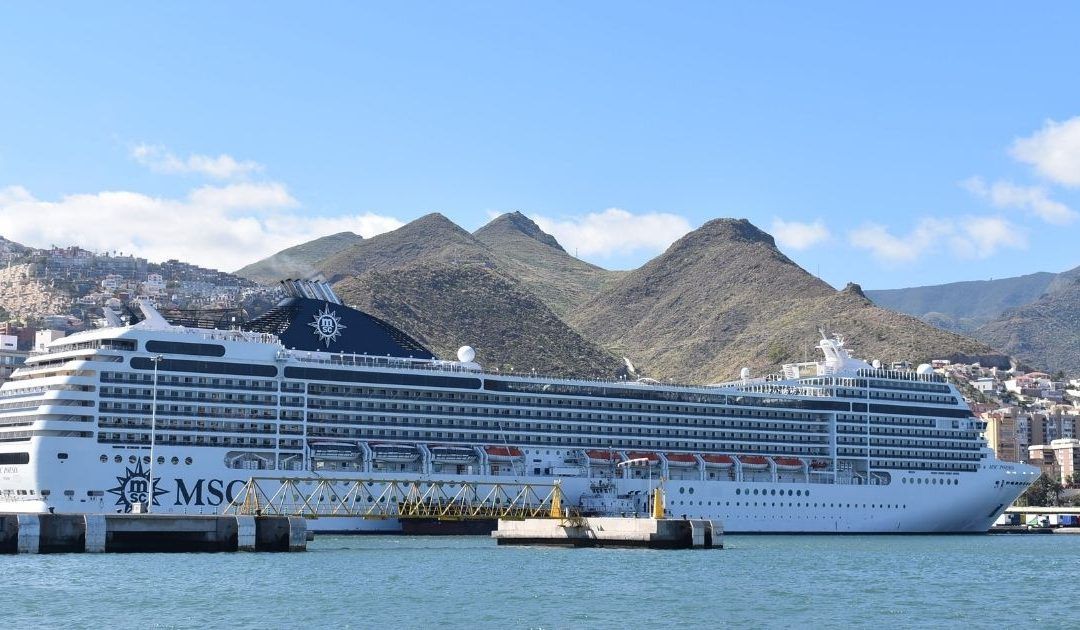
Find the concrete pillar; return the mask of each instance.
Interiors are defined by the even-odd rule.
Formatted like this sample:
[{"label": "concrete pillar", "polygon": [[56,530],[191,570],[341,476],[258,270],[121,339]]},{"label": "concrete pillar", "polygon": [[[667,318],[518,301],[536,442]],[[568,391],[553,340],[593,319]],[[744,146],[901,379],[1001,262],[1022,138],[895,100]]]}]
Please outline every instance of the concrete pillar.
[{"label": "concrete pillar", "polygon": [[256,547],[256,525],[254,516],[236,516],[237,532],[237,551],[255,551]]},{"label": "concrete pillar", "polygon": [[307,541],[306,530],[306,520],[301,517],[288,517],[289,531],[288,551],[301,551],[306,550]]},{"label": "concrete pillar", "polygon": [[106,535],[107,531],[105,515],[101,514],[84,514],[85,524],[85,551],[88,553],[101,553],[105,551],[106,543]]},{"label": "concrete pillar", "polygon": [[17,514],[17,520],[18,524],[17,553],[35,554],[39,552],[40,536],[40,524],[39,515],[35,514]]},{"label": "concrete pillar", "polygon": [[705,521],[692,520],[690,521],[691,531],[691,547],[705,547]]}]

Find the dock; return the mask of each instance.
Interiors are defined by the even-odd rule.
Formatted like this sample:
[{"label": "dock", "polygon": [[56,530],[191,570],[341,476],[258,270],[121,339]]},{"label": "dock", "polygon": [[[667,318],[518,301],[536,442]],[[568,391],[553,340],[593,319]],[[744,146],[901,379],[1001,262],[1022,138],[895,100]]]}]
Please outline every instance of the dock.
[{"label": "dock", "polygon": [[305,519],[296,517],[262,516],[125,514],[6,514],[0,514],[0,554],[174,552],[305,551],[308,539]]},{"label": "dock", "polygon": [[994,525],[987,533],[992,534],[1017,535],[1038,534],[1080,534],[1080,527],[1031,526],[1025,525]]},{"label": "dock", "polygon": [[608,517],[578,517],[561,519],[550,518],[517,520],[500,520],[496,531],[492,533],[498,545],[534,545],[572,547],[633,547],[655,549],[723,549],[722,530],[708,520],[686,519]]}]

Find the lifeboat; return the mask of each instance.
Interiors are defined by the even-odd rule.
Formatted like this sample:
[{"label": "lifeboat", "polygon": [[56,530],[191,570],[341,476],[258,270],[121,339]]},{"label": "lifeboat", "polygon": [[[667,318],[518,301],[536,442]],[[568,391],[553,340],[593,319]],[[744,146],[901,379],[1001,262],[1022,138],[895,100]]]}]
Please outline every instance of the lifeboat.
[{"label": "lifeboat", "polygon": [[639,459],[648,460],[645,462],[639,462],[639,464],[646,464],[649,466],[654,466],[660,463],[660,458],[658,454],[654,452],[627,452],[626,455],[627,461]]},{"label": "lifeboat", "polygon": [[477,453],[472,447],[464,446],[436,445],[428,446],[435,463],[456,464],[462,464],[474,461],[477,457]]},{"label": "lifeboat", "polygon": [[593,450],[587,450],[586,455],[591,464],[595,464],[610,465],[619,461],[619,456],[616,451],[602,450],[595,449]]},{"label": "lifeboat", "polygon": [[729,455],[715,454],[703,454],[702,458],[705,462],[706,466],[712,468],[729,468],[733,466],[734,462],[733,458]]},{"label": "lifeboat", "polygon": [[523,457],[523,453],[519,448],[510,446],[485,446],[484,449],[489,460],[493,462],[505,462],[520,461]]},{"label": "lifeboat", "polygon": [[311,456],[314,459],[329,461],[352,461],[357,459],[360,453],[359,447],[356,443],[339,441],[314,441],[309,443]]},{"label": "lifeboat", "polygon": [[697,461],[694,455],[689,453],[665,453],[665,456],[668,462],[669,467],[693,467],[697,466]]},{"label": "lifeboat", "polygon": [[813,460],[810,465],[811,469],[816,470],[824,470],[828,468],[829,462],[825,460]]},{"label": "lifeboat", "polygon": [[774,457],[773,460],[778,470],[802,470],[803,466],[803,462],[799,458],[787,457]]},{"label": "lifeboat", "polygon": [[410,463],[416,461],[420,456],[419,451],[415,445],[396,443],[372,443],[370,445],[374,460],[391,463]]},{"label": "lifeboat", "polygon": [[767,457],[754,455],[740,455],[739,460],[743,468],[750,469],[765,469],[769,467],[768,461]]}]

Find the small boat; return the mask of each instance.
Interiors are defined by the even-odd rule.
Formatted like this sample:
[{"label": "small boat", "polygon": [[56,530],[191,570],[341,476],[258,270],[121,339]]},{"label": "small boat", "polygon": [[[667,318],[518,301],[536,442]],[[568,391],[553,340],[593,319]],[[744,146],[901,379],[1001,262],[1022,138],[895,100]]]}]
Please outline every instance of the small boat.
[{"label": "small boat", "polygon": [[588,450],[585,452],[588,459],[591,464],[597,464],[610,465],[619,461],[619,456],[616,451],[595,449],[593,450]]},{"label": "small boat", "polygon": [[462,446],[438,445],[432,445],[428,447],[435,463],[462,464],[471,462],[477,459],[477,453],[472,447]]},{"label": "small boat", "polygon": [[369,445],[373,454],[373,458],[377,461],[392,463],[410,463],[419,459],[420,455],[419,451],[415,445],[398,443],[373,443]]},{"label": "small boat", "polygon": [[702,458],[705,462],[706,466],[710,468],[729,468],[734,465],[734,461],[732,457],[728,455],[718,454],[703,454]]},{"label": "small boat", "polygon": [[769,467],[768,461],[767,457],[754,455],[740,455],[739,460],[743,468],[750,469],[765,469]]},{"label": "small boat", "polygon": [[660,458],[658,454],[654,452],[626,452],[626,461],[637,460],[647,460],[644,462],[638,462],[638,464],[644,464],[650,466],[654,466],[660,463]]},{"label": "small boat", "polygon": [[810,465],[811,469],[816,470],[824,470],[828,468],[829,462],[825,460],[813,460]]},{"label": "small boat", "polygon": [[786,457],[774,457],[773,460],[778,470],[803,470],[803,462],[800,458]]},{"label": "small boat", "polygon": [[313,441],[309,443],[311,458],[327,461],[352,461],[357,459],[360,454],[360,448],[356,443],[340,441]]},{"label": "small boat", "polygon": [[697,460],[693,454],[687,453],[665,453],[665,456],[668,462],[669,467],[693,467],[697,466]]},{"label": "small boat", "polygon": [[520,461],[523,457],[523,453],[519,448],[511,446],[485,446],[484,449],[490,462],[505,462]]},{"label": "small boat", "polygon": [[643,495],[619,494],[613,480],[599,480],[591,483],[589,491],[580,495],[579,500],[579,507],[583,516],[599,516],[608,517],[635,514],[643,507],[642,501]]}]

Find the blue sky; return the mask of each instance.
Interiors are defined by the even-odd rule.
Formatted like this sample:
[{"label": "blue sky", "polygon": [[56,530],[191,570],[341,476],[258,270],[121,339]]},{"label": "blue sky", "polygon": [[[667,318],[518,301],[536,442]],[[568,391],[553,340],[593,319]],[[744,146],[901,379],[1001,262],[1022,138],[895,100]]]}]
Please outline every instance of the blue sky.
[{"label": "blue sky", "polygon": [[851,280],[872,289],[1065,270],[1080,264],[1074,245],[1080,228],[1080,81],[1076,81],[1080,5],[996,3],[384,3],[378,4],[195,3],[0,5],[0,235],[38,246],[73,244],[188,260],[227,269],[309,238],[345,228],[371,235],[436,210],[471,230],[501,211],[519,210],[535,218],[582,258],[612,268],[632,268],[660,252],[676,237],[714,217],[744,217],[777,236],[784,253],[838,287]]}]

